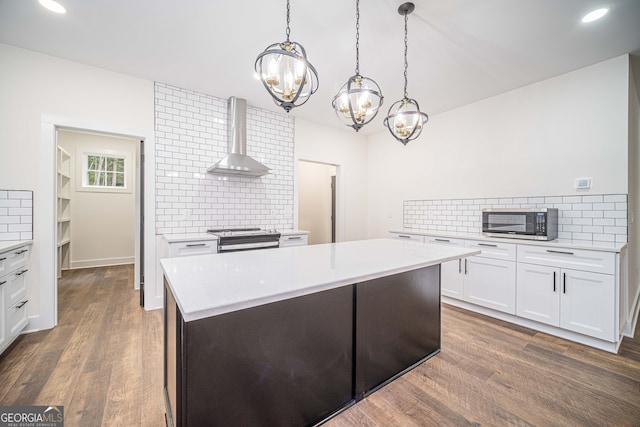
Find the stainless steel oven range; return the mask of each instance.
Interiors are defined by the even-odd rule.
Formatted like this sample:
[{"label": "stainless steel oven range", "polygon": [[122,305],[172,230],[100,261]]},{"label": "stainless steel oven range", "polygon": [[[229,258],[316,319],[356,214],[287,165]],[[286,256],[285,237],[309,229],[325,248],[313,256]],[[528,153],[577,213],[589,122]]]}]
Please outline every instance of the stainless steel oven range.
[{"label": "stainless steel oven range", "polygon": [[207,232],[218,237],[218,253],[227,252],[253,250],[260,249],[275,248],[279,247],[279,241],[281,234],[275,230],[266,230],[258,228],[244,228],[240,229],[218,229],[208,230]]}]

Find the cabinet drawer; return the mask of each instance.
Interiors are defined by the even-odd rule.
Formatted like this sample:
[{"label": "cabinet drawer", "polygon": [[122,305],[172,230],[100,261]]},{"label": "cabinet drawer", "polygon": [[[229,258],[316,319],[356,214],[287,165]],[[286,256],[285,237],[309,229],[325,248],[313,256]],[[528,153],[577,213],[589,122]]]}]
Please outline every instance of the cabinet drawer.
[{"label": "cabinet drawer", "polygon": [[183,242],[177,243],[170,243],[170,257],[178,257],[198,255],[217,253],[217,240]]},{"label": "cabinet drawer", "polygon": [[515,244],[489,241],[483,241],[467,240],[465,246],[467,247],[481,250],[481,254],[476,256],[486,258],[499,259],[509,261],[515,261],[517,252]]},{"label": "cabinet drawer", "polygon": [[425,242],[431,244],[435,244],[453,246],[464,247],[465,242],[463,239],[459,239],[444,237],[429,236],[425,236]]},{"label": "cabinet drawer", "polygon": [[0,254],[0,276],[11,272],[16,269],[23,267],[27,265],[30,251],[28,247],[21,247],[10,251],[4,252]]},{"label": "cabinet drawer", "polygon": [[413,240],[421,242],[424,242],[424,236],[415,234],[405,233],[397,233],[391,232],[390,235],[391,238],[407,240]]},{"label": "cabinet drawer", "polygon": [[302,246],[308,244],[308,235],[290,235],[286,236],[282,236],[279,241],[279,247]]},{"label": "cabinet drawer", "polygon": [[26,298],[27,292],[28,274],[28,270],[25,268],[0,278],[0,284],[5,290],[5,308],[11,307],[22,299]]},{"label": "cabinet drawer", "polygon": [[28,320],[27,309],[28,301],[25,296],[21,301],[9,308],[6,313],[7,315],[6,321],[7,323],[7,338],[11,340],[15,336],[19,335],[26,325]]},{"label": "cabinet drawer", "polygon": [[615,254],[611,252],[604,252],[585,250],[558,248],[550,248],[543,246],[536,246],[518,245],[518,262],[552,266],[577,270],[609,274],[615,274]]}]

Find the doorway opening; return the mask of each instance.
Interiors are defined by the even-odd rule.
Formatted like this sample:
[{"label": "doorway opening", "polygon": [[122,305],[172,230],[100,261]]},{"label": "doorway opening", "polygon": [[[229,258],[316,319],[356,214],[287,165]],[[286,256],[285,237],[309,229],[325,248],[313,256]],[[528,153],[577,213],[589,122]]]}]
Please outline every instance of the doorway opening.
[{"label": "doorway opening", "polygon": [[56,128],[57,171],[55,222],[57,226],[55,239],[58,247],[56,254],[57,274],[58,279],[64,270],[134,264],[134,287],[141,289],[140,305],[143,305],[144,280],[142,276],[144,255],[143,220],[143,145],[139,138],[75,129]]},{"label": "doorway opening", "polygon": [[298,229],[309,231],[309,245],[336,242],[336,217],[337,165],[300,160],[298,164]]}]

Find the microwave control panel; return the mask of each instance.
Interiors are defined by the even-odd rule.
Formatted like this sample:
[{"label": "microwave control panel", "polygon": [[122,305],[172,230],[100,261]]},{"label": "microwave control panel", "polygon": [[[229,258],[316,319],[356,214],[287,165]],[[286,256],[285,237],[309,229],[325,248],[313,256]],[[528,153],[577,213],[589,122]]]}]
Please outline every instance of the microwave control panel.
[{"label": "microwave control panel", "polygon": [[538,235],[546,235],[546,214],[543,212],[538,212],[536,213],[535,224],[535,234]]}]

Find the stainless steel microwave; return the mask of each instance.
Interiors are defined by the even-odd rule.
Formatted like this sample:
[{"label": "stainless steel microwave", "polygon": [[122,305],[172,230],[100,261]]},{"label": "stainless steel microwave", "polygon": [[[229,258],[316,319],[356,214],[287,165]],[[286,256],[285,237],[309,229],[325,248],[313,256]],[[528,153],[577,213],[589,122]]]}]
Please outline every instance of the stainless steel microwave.
[{"label": "stainless steel microwave", "polygon": [[482,234],[487,236],[516,238],[538,240],[552,240],[557,238],[558,230],[558,210],[555,208],[533,208],[511,209],[508,208],[504,209],[483,209],[482,214]]}]

